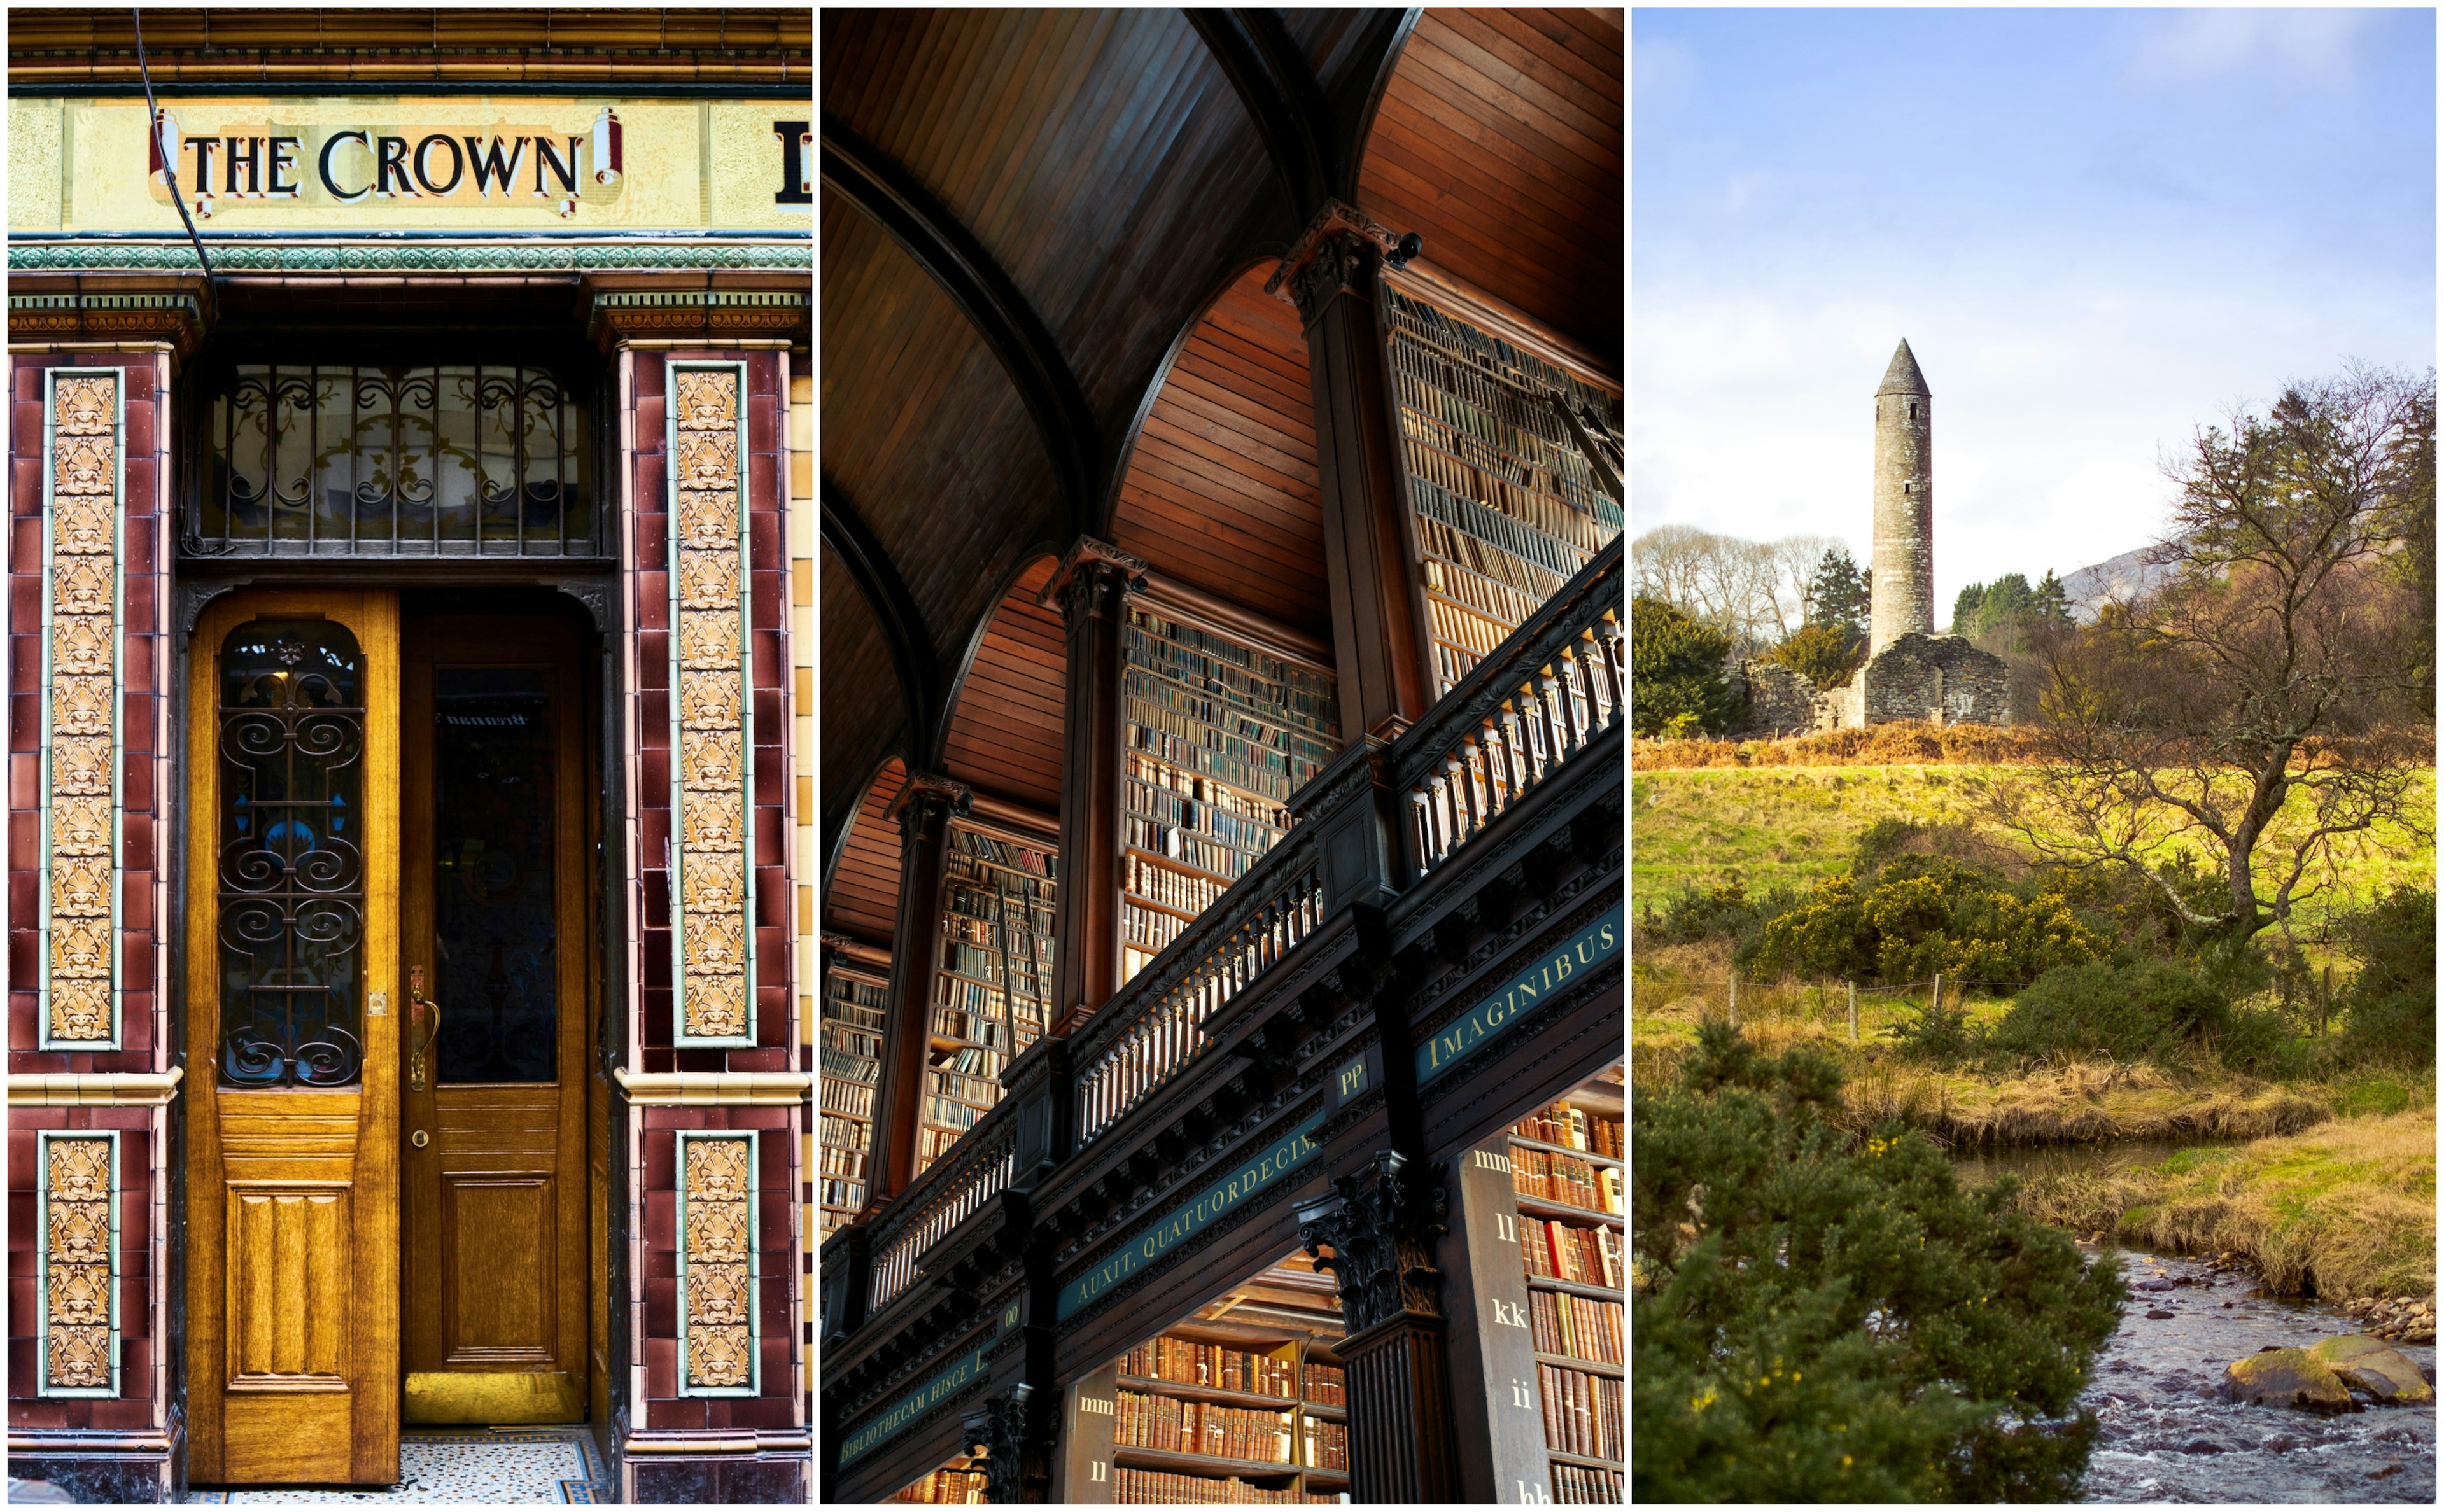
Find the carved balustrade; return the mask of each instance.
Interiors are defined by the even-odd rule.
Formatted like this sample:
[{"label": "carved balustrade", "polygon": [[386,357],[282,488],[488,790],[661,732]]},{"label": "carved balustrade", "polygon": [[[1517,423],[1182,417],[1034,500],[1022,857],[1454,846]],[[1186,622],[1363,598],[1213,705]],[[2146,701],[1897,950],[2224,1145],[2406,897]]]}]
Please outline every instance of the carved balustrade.
[{"label": "carved balustrade", "polygon": [[1534,617],[1511,635],[1396,744],[1395,774],[1411,810],[1410,844],[1418,871],[1429,874],[1557,770],[1626,718],[1627,666],[1622,628],[1622,545],[1616,537]]},{"label": "carved balustrade", "polygon": [[1011,1181],[1016,1148],[1018,1105],[1007,1099],[991,1110],[884,1211],[869,1236],[870,1280],[868,1317],[875,1316],[906,1290],[916,1278],[917,1259]]}]

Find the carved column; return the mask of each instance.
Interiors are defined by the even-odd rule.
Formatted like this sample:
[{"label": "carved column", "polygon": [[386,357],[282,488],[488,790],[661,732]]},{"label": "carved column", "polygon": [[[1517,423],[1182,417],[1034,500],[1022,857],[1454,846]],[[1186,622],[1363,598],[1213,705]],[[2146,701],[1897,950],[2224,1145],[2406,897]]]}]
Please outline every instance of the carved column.
[{"label": "carved column", "polygon": [[1065,737],[1054,984],[1054,1022],[1046,1025],[1049,1035],[1064,1036],[1104,1004],[1118,987],[1121,772],[1123,768],[1122,670],[1126,624],[1126,593],[1141,585],[1146,562],[1093,538],[1081,537],[1070,548],[1041,593],[1039,603],[1059,603],[1065,622]]},{"label": "carved column", "polygon": [[1057,1428],[1048,1394],[1024,1382],[1013,1385],[1007,1393],[985,1398],[963,1419],[963,1435],[971,1450],[981,1449],[987,1457],[980,1466],[988,1477],[987,1497],[992,1503],[1040,1503],[1047,1501]]},{"label": "carved column", "polygon": [[1432,704],[1419,571],[1410,535],[1394,396],[1375,287],[1382,255],[1394,243],[1390,232],[1344,203],[1327,202],[1267,285],[1268,293],[1285,293],[1299,310],[1308,344],[1342,726],[1345,740],[1364,734],[1396,735]]},{"label": "carved column", "polygon": [[1394,1152],[1385,1151],[1361,1174],[1336,1177],[1330,1194],[1297,1205],[1305,1249],[1335,1276],[1347,1335],[1338,1346],[1346,1373],[1353,1503],[1447,1503],[1458,1499],[1454,1424],[1446,1370],[1445,1321],[1436,1298],[1441,1275],[1432,1262],[1433,1244],[1446,1229],[1448,1198],[1439,1166],[1421,1170]]},{"label": "carved column", "polygon": [[906,1189],[915,1179],[936,969],[939,962],[943,887],[947,865],[949,820],[970,809],[973,797],[967,786],[933,773],[913,772],[898,801],[897,814],[901,835],[900,873],[883,1053],[879,1069],[867,1204],[869,1211]]}]

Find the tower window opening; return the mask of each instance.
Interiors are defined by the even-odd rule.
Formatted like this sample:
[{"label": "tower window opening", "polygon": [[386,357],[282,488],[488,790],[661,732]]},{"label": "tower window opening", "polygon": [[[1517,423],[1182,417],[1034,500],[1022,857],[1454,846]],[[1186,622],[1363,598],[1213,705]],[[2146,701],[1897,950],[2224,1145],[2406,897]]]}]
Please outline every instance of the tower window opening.
[{"label": "tower window opening", "polygon": [[1917,407],[1914,401],[1909,403],[1908,408],[1908,417],[1913,421],[1917,418]]}]

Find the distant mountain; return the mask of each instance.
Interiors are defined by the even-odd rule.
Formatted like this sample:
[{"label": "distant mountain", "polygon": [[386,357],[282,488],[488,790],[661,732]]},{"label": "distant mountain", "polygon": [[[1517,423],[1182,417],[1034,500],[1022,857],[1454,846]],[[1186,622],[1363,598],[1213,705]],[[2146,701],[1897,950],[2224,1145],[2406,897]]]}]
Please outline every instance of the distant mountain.
[{"label": "distant mountain", "polygon": [[2168,568],[2150,564],[2144,560],[2149,547],[2141,547],[2064,575],[2062,582],[2075,619],[2084,621],[2092,619],[2101,604],[2110,599],[2126,599],[2153,588],[2166,577]]}]

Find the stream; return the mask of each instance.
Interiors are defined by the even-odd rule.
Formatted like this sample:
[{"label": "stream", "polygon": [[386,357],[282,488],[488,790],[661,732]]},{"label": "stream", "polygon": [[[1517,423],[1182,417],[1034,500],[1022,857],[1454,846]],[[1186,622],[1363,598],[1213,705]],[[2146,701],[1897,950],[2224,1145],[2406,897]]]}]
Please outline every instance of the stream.
[{"label": "stream", "polygon": [[[2435,1503],[2437,1490],[2436,1406],[2375,1408],[2332,1418],[2283,1408],[2240,1406],[2220,1399],[2224,1366],[2267,1345],[2305,1347],[2326,1337],[2361,1331],[2356,1320],[2339,1307],[2264,1297],[2250,1272],[2197,1260],[2126,1250],[2121,1273],[2133,1290],[2120,1330],[2099,1360],[2080,1404],[2098,1412],[2101,1430],[2082,1492],[2083,1503]],[[1962,1158],[1954,1162],[1963,1180],[1983,1183],[2009,1171],[2026,1178],[2059,1170],[2162,1160],[2178,1147],[2132,1144],[2100,1148],[2050,1149]],[[2435,1346],[2394,1345],[2435,1377]],[[2152,1281],[2170,1289],[2139,1289]]]}]

